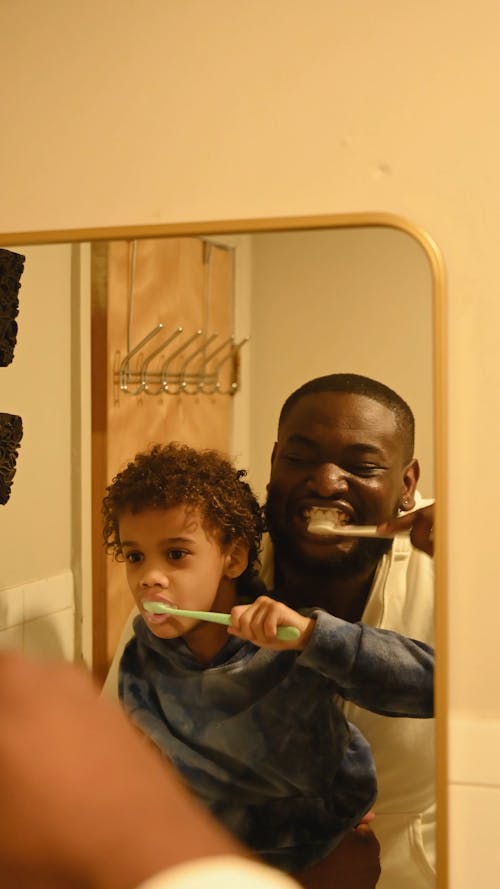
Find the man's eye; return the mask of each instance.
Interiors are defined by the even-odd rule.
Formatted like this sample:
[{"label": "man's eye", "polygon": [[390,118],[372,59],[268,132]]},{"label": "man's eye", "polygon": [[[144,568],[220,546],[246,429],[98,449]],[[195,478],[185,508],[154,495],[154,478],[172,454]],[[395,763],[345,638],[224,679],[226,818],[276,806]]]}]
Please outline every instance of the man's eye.
[{"label": "man's eye", "polygon": [[136,563],[142,560],[142,554],[137,551],[130,551],[124,554],[125,561],[131,563]]},{"label": "man's eye", "polygon": [[287,453],[283,455],[283,456],[286,461],[293,464],[303,464],[309,462],[305,456],[294,453]]},{"label": "man's eye", "polygon": [[349,472],[355,475],[364,477],[368,477],[376,474],[381,471],[381,467],[377,465],[371,464],[364,464],[360,465],[349,467]]}]

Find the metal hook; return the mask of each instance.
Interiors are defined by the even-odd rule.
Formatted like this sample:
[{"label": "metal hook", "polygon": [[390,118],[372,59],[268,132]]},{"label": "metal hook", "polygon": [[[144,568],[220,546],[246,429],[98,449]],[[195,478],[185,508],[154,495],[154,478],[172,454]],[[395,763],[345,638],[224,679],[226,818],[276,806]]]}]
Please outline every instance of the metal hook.
[{"label": "metal hook", "polygon": [[[234,395],[238,389],[239,383],[238,375],[239,365],[239,353],[243,345],[250,339],[246,337],[236,344],[229,354],[222,359],[218,364],[216,368],[217,378],[215,389],[219,394],[225,394]],[[233,361],[233,378],[228,389],[222,389],[221,384],[218,378],[220,368],[230,357]]]},{"label": "metal hook", "polygon": [[172,389],[168,377],[168,368],[173,360],[180,354],[198,337],[204,333],[200,328],[180,347],[172,353],[162,366],[161,375],[161,383],[163,391],[169,394],[178,394],[181,390],[180,382],[182,378],[180,374],[176,374],[178,384],[177,388]]},{"label": "metal hook", "polygon": [[[185,379],[186,373],[186,368],[190,362],[212,342],[218,335],[218,333],[214,333],[207,338],[198,349],[195,350],[185,361],[180,370],[181,386],[182,391],[186,394],[195,394],[199,391],[201,370],[195,376],[198,380],[194,385],[194,389],[189,390],[189,382]],[[204,373],[205,361],[202,368]]]},{"label": "metal hook", "polygon": [[199,384],[199,390],[206,394],[212,394],[216,392],[217,372],[218,368],[227,360],[227,356],[221,361],[215,365],[215,371],[209,372],[208,367],[212,359],[219,353],[229,344],[232,344],[228,354],[232,354],[234,341],[233,337],[229,337],[211,353],[206,356],[203,371],[203,378]]},{"label": "metal hook", "polygon": [[155,350],[146,358],[142,365],[141,372],[141,382],[145,393],[149,395],[156,395],[160,394],[163,388],[162,383],[154,390],[152,390],[147,376],[149,366],[153,359],[159,354],[176,338],[183,332],[183,328],[180,326]]},{"label": "metal hook", "polygon": [[120,390],[132,395],[137,395],[143,391],[144,385],[142,378],[135,392],[129,389],[128,384],[131,373],[129,365],[132,357],[138,353],[144,345],[160,332],[164,325],[161,322],[130,351],[126,355],[120,365],[119,370],[119,380]]}]

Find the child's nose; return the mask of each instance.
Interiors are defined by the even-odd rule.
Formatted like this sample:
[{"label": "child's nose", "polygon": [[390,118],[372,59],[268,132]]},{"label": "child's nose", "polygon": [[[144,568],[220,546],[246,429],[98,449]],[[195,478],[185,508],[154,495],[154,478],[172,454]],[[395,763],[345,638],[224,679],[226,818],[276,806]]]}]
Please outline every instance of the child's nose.
[{"label": "child's nose", "polygon": [[168,578],[164,571],[163,571],[158,568],[151,567],[146,569],[141,577],[140,582],[141,586],[145,588],[158,587],[165,589],[167,588],[169,583]]}]

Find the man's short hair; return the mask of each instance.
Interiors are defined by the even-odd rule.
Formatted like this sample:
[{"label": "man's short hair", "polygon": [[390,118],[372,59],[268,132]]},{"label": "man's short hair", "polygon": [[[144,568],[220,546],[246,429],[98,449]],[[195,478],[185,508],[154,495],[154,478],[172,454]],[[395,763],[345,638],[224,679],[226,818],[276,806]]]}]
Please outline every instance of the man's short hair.
[{"label": "man's short hair", "polygon": [[409,460],[413,457],[415,429],[415,422],[413,412],[407,403],[393,390],[384,384],[371,378],[362,375],[351,373],[336,373],[312,379],[293,391],[284,402],[279,416],[278,431],[294,405],[305,396],[328,392],[341,392],[368,397],[387,407],[394,415],[398,429],[401,434],[405,457]]}]

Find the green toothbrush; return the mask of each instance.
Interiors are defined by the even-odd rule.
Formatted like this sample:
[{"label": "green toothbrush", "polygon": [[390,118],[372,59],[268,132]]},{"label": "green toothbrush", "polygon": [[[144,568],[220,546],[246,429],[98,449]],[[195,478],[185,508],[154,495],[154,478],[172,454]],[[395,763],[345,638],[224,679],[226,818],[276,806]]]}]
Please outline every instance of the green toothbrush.
[{"label": "green toothbrush", "polygon": [[[168,606],[161,602],[155,601],[144,601],[142,605],[145,611],[155,614],[159,614],[163,613],[168,614],[211,622],[228,626],[232,623],[230,614],[224,613],[184,610]],[[299,638],[300,632],[297,627],[285,626],[279,626],[277,629],[277,638],[284,641],[293,641]]]}]

